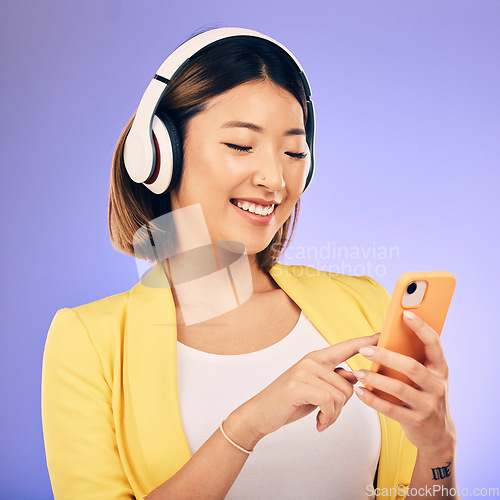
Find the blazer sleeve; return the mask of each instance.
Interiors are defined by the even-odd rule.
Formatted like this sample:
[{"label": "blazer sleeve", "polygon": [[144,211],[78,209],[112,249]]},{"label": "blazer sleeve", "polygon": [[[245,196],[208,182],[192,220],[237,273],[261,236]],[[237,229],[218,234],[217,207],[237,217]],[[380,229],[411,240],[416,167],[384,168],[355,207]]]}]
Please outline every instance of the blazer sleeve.
[{"label": "blazer sleeve", "polygon": [[104,377],[102,364],[86,328],[75,310],[67,308],[58,310],[51,323],[47,337],[43,356],[41,401],[43,430],[48,470],[55,499],[91,500],[135,499],[121,463],[116,440],[111,400],[112,392]]}]

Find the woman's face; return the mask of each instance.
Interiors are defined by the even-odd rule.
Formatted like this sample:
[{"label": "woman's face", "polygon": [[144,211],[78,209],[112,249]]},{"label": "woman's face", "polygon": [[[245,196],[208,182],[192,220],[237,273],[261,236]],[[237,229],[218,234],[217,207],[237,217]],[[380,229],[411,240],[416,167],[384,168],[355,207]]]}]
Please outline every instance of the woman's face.
[{"label": "woman's face", "polygon": [[276,233],[290,215],[304,187],[310,163],[309,153],[305,133],[302,107],[295,97],[287,91],[266,80],[242,84],[208,101],[206,109],[193,117],[188,123],[184,151],[183,173],[180,185],[171,192],[172,210],[200,203],[212,241],[236,241],[244,244],[248,255],[256,254],[267,247]]}]

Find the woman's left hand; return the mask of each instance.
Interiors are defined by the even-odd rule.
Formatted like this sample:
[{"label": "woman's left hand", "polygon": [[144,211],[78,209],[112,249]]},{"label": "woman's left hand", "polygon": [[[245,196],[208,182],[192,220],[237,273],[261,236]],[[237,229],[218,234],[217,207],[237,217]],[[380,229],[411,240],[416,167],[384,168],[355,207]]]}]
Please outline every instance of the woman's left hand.
[{"label": "woman's left hand", "polygon": [[423,365],[412,358],[381,347],[368,347],[360,349],[360,353],[370,360],[403,373],[414,382],[415,388],[396,379],[367,370],[360,370],[353,373],[364,384],[381,390],[398,398],[405,404],[400,405],[386,401],[365,388],[356,387],[355,392],[363,402],[377,411],[400,423],[407,437],[417,448],[437,451],[454,448],[456,439],[456,429],[450,414],[448,403],[448,368],[439,336],[431,327],[415,314],[413,320],[403,315],[403,320],[416,334],[424,344],[426,360]]}]

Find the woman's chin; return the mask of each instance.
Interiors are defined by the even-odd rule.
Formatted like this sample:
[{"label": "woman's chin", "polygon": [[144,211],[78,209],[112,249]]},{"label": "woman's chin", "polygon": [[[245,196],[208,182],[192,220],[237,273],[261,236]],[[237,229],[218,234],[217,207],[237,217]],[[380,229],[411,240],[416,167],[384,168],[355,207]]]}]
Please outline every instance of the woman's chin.
[{"label": "woman's chin", "polygon": [[258,242],[245,240],[244,238],[237,238],[236,236],[232,239],[228,238],[223,240],[217,240],[216,243],[218,250],[232,252],[236,253],[241,254],[245,253],[249,259],[255,258],[257,254],[263,251],[267,248],[270,242],[263,241],[265,242],[260,241]]},{"label": "woman's chin", "polygon": [[234,228],[234,230],[230,230],[227,226],[225,231],[210,232],[212,241],[220,242],[229,249],[234,248],[239,253],[241,248],[249,255],[258,253],[266,249],[274,237],[274,233],[269,232],[269,234],[254,234],[250,231],[241,230],[241,228]]}]

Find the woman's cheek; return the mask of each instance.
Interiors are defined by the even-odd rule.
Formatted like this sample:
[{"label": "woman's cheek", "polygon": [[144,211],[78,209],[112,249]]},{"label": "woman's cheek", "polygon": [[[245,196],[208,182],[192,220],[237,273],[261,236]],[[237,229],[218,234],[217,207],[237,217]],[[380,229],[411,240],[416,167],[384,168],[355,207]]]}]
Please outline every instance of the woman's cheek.
[{"label": "woman's cheek", "polygon": [[294,203],[299,198],[303,191],[309,170],[309,168],[303,165],[300,169],[290,172],[288,177],[285,181],[286,188],[288,193],[288,196],[294,199]]}]

